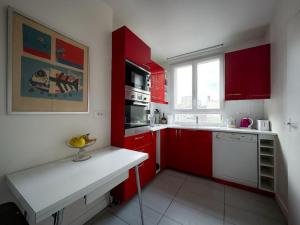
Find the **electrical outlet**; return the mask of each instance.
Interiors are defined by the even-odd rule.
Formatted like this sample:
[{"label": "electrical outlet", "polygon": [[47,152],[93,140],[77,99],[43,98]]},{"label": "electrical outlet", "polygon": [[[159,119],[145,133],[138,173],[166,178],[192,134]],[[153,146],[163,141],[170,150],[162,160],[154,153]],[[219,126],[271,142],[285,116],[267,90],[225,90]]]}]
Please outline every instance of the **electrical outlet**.
[{"label": "electrical outlet", "polygon": [[95,119],[99,119],[99,118],[103,117],[104,113],[103,112],[95,111],[94,113],[94,117]]}]

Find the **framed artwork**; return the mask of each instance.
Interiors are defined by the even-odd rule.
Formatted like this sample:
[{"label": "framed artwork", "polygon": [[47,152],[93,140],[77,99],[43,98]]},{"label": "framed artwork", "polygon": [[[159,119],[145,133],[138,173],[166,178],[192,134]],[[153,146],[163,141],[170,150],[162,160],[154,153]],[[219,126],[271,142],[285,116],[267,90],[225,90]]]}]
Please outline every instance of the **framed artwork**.
[{"label": "framed artwork", "polygon": [[53,29],[34,20],[14,9],[9,7],[8,10],[8,82],[7,105],[9,114],[28,113],[35,113],[39,114],[46,113],[89,113],[89,71],[88,56],[89,50],[87,46],[76,41],[58,32]]}]

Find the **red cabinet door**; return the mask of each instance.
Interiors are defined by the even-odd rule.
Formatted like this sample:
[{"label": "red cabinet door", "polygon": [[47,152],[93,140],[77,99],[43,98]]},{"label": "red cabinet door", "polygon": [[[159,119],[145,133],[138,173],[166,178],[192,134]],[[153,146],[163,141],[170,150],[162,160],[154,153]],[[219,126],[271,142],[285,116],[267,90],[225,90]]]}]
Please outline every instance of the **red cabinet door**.
[{"label": "red cabinet door", "polygon": [[149,62],[149,66],[151,74],[151,102],[166,104],[165,97],[165,69],[158,64],[153,61],[152,60],[150,64]]},{"label": "red cabinet door", "polygon": [[[130,149],[137,151],[148,153],[149,158],[139,165],[139,171],[141,186],[142,187],[146,185],[155,177],[156,173],[156,132],[149,132],[142,134],[136,135],[125,138],[124,147]],[[122,202],[127,201],[133,197],[137,192],[136,182],[136,178],[134,169],[130,169],[128,179],[123,182],[111,191],[114,197]]]},{"label": "red cabinet door", "polygon": [[270,45],[265,45],[249,49],[248,52],[248,57],[249,67],[251,70],[249,68],[248,72],[247,76],[248,80],[247,89],[247,98],[250,99],[263,99],[270,98]]},{"label": "red cabinet door", "polygon": [[254,99],[263,99],[270,98],[270,44],[255,47],[228,53],[225,54],[225,100]]},{"label": "red cabinet door", "polygon": [[160,71],[162,72],[151,73],[151,102],[159,103],[164,104],[166,103],[165,98],[165,71]]},{"label": "red cabinet door", "polygon": [[183,171],[191,173],[202,176],[211,177],[212,175],[212,132],[208,131],[192,130],[181,129],[180,132],[181,146],[180,157],[183,163],[182,167]]},{"label": "red cabinet door", "polygon": [[166,157],[166,163],[167,167],[177,170],[182,170],[182,159],[180,158],[181,156],[181,145],[179,136],[180,132],[180,129],[168,129],[167,136],[167,145],[165,157]]},{"label": "red cabinet door", "polygon": [[156,146],[155,148],[156,142],[154,136],[156,137],[156,135],[153,135],[152,143],[139,149],[138,150],[149,154],[149,158],[140,165],[139,169],[141,185],[142,187],[146,185],[152,180],[153,180],[156,174]]},{"label": "red cabinet door", "polygon": [[151,60],[151,51],[150,47],[145,44],[141,39],[130,30],[126,27],[122,27],[121,29],[124,29],[125,33],[125,58],[144,68],[149,71],[149,67],[148,65]]},{"label": "red cabinet door", "polygon": [[234,100],[245,99],[246,97],[246,93],[245,86],[246,81],[245,77],[247,76],[245,73],[245,61],[246,59],[245,52],[234,52],[230,53],[226,53],[225,56],[225,100]]}]

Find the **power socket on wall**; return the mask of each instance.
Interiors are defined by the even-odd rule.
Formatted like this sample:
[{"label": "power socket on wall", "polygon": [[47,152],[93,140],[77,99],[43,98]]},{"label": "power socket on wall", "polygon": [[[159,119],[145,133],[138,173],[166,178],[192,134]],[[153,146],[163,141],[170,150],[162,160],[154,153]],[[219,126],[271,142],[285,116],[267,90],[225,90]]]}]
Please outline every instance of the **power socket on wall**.
[{"label": "power socket on wall", "polygon": [[94,117],[96,119],[98,119],[103,118],[104,114],[104,113],[99,111],[95,111],[94,114],[93,118]]}]

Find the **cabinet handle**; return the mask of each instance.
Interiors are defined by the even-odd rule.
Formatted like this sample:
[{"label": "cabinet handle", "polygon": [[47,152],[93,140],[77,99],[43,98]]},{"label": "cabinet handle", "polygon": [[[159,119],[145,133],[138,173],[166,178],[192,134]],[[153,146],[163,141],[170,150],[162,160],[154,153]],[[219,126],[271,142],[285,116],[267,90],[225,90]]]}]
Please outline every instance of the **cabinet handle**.
[{"label": "cabinet handle", "polygon": [[139,140],[144,138],[144,136],[140,136],[142,137],[135,137],[135,140]]},{"label": "cabinet handle", "polygon": [[235,96],[239,96],[243,94],[239,93],[236,93],[234,94],[227,94],[225,95]]}]

